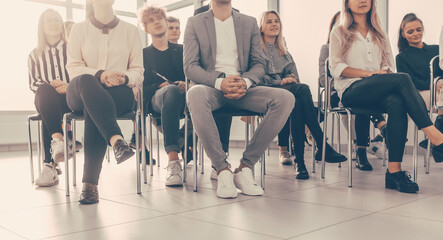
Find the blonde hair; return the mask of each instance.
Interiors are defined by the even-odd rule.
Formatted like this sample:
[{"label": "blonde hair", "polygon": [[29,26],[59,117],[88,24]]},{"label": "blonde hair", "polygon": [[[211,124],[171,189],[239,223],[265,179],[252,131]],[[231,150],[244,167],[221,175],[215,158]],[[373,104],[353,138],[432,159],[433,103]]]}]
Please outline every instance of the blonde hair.
[{"label": "blonde hair", "polygon": [[62,18],[60,14],[56,11],[52,9],[46,9],[40,16],[38,24],[38,37],[37,46],[35,50],[35,54],[36,58],[37,58],[42,55],[45,49],[48,44],[47,43],[45,34],[44,29],[44,18],[47,13],[52,12],[56,14],[60,19],[60,20],[62,27],[61,39],[66,42],[66,33]]},{"label": "blonde hair", "polygon": [[[346,55],[350,47],[356,38],[355,31],[356,33],[356,24],[354,21],[352,13],[348,6],[350,0],[343,0],[342,8],[341,12],[339,25],[337,27],[339,31],[339,35],[341,39],[341,52],[342,56]],[[380,20],[377,12],[376,5],[376,0],[371,0],[371,8],[367,15],[367,22],[369,26],[369,32],[374,36],[374,40],[375,44],[379,47],[382,54],[382,59],[390,65],[392,65],[388,51],[388,41],[386,36],[381,27]]]},{"label": "blonde hair", "polygon": [[146,31],[145,26],[149,17],[153,15],[162,17],[163,18],[164,18],[166,22],[166,10],[163,8],[153,6],[149,6],[146,2],[138,11],[137,16],[139,23],[141,27],[144,31]]},{"label": "blonde hair", "polygon": [[281,18],[277,12],[273,10],[269,10],[264,12],[261,17],[260,24],[259,29],[260,27],[261,42],[262,48],[266,50],[268,50],[265,43],[264,37],[263,28],[266,23],[266,17],[270,14],[275,14],[277,17],[279,21],[280,25],[280,32],[276,39],[276,44],[280,54],[281,55],[287,54],[287,50],[286,46],[282,32],[283,28],[282,25]]}]

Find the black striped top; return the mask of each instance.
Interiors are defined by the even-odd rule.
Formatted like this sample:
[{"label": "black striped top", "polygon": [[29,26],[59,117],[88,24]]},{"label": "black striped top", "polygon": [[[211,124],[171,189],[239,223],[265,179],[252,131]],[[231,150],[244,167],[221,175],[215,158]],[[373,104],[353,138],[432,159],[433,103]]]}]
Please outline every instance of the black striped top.
[{"label": "black striped top", "polygon": [[68,73],[65,67],[67,60],[67,55],[66,50],[67,44],[62,40],[53,46],[47,45],[41,56],[37,57],[36,58],[34,49],[29,55],[28,61],[29,77],[29,85],[30,89],[34,92],[38,89],[38,87],[45,83],[49,83],[55,79],[59,79],[69,84],[69,78]]}]

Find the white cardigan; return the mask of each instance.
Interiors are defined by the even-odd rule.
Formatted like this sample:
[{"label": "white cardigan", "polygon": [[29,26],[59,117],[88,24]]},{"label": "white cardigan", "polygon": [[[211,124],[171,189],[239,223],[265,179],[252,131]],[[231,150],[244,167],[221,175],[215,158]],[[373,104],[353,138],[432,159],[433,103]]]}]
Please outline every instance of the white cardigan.
[{"label": "white cardigan", "polygon": [[89,19],[83,22],[75,24],[72,28],[68,43],[67,56],[67,65],[66,67],[71,78],[72,79],[83,74],[89,74],[94,75],[100,70],[110,70],[124,72],[128,77],[129,81],[127,85],[130,87],[136,87],[140,86],[143,80],[143,72],[144,74],[141,38],[137,28],[129,23],[119,20],[117,26],[109,30],[109,34],[103,34],[102,31],[93,25]]}]

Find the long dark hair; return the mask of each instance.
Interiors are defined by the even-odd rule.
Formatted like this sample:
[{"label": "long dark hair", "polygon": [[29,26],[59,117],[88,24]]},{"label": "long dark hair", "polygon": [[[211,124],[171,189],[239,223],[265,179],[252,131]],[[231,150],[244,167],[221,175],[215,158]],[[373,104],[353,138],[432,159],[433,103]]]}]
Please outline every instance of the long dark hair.
[{"label": "long dark hair", "polygon": [[414,13],[409,13],[405,15],[400,25],[399,32],[398,44],[397,44],[399,51],[399,52],[403,52],[409,45],[408,41],[403,36],[404,29],[407,23],[411,22],[416,21],[418,20],[421,24],[423,27],[423,23],[422,20],[417,17]]}]

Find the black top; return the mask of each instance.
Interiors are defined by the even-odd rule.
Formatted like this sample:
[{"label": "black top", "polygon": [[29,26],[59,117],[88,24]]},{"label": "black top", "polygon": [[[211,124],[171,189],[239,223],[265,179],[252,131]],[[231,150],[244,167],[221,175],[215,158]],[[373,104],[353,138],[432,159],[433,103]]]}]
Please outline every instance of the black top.
[{"label": "black top", "polygon": [[[409,74],[414,84],[418,90],[430,90],[430,71],[429,64],[431,59],[435,56],[439,54],[439,45],[428,45],[424,43],[423,48],[419,48],[408,46],[404,51],[400,53],[396,56],[397,72],[400,72]],[[434,77],[439,76],[443,76],[443,71],[439,69],[434,73]]]},{"label": "black top", "polygon": [[157,76],[154,72],[158,73],[170,80],[174,82],[177,81],[185,81],[185,77],[183,69],[183,45],[168,42],[168,49],[164,51],[160,51],[151,45],[143,49],[144,75],[143,88],[143,92],[145,104],[147,108],[148,112],[152,112],[151,100],[157,89],[159,85],[165,82],[161,77]]}]

